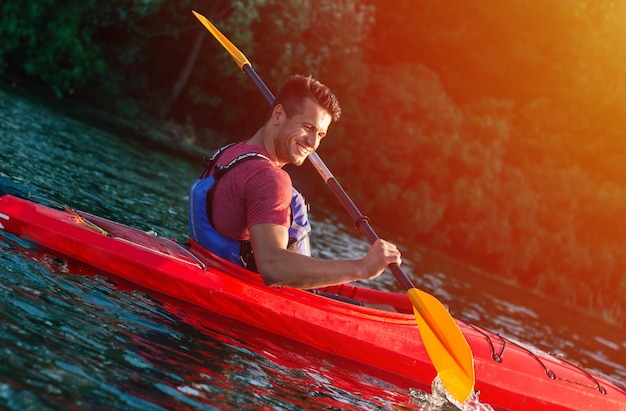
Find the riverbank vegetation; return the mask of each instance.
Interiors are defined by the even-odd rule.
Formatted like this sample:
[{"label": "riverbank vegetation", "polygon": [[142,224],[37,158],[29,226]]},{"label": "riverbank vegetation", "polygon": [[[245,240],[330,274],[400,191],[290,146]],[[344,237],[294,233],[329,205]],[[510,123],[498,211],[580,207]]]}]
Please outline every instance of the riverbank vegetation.
[{"label": "riverbank vegetation", "polygon": [[178,124],[176,136],[206,147],[248,137],[263,120],[267,104],[220,47],[190,13],[193,8],[211,19],[247,56],[272,90],[291,73],[313,74],[336,91],[344,110],[344,118],[334,126],[319,152],[370,219],[409,240],[418,241],[475,264],[581,310],[591,311],[614,323],[626,324],[626,169],[626,47],[626,1],[618,0],[528,2],[523,0],[471,2],[410,0],[387,2],[380,0],[246,0],[234,1],[151,0],[90,0],[71,2],[5,0],[0,8],[0,69],[5,79],[25,80],[59,99],[82,101],[121,116],[156,125]]}]

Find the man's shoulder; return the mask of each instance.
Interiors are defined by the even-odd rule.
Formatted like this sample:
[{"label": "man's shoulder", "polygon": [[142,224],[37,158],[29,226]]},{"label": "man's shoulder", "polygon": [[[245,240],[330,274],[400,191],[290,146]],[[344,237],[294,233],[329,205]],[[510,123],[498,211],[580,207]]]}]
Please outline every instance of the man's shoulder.
[{"label": "man's shoulder", "polygon": [[261,147],[254,145],[246,144],[246,142],[239,142],[227,147],[221,155],[217,163],[222,164],[230,162],[238,157],[249,154],[260,154],[259,158],[265,157],[269,159],[269,154]]},{"label": "man's shoulder", "polygon": [[[241,184],[245,185],[249,182],[258,183],[262,181],[268,182],[268,180],[273,181],[276,185],[291,184],[291,180],[289,174],[269,160],[269,154],[261,147],[240,142],[228,147],[218,159],[217,164],[221,166],[232,165],[226,174],[229,175],[229,180],[234,180]],[[259,154],[259,156],[245,156],[250,154]],[[234,164],[235,160],[237,164]]]},{"label": "man's shoulder", "polygon": [[244,175],[246,180],[255,181],[266,180],[272,180],[276,181],[276,184],[291,184],[291,180],[289,174],[284,170],[271,162],[260,157],[256,157],[247,161],[245,161],[233,168],[233,177],[238,178],[242,178]]}]

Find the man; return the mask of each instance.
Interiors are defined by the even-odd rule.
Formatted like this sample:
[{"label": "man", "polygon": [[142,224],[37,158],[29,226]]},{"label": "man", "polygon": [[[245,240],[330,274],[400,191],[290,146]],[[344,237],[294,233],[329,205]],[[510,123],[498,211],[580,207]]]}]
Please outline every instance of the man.
[{"label": "man", "polygon": [[296,76],[290,78],[280,90],[265,123],[249,140],[225,147],[214,154],[208,163],[205,172],[192,186],[189,208],[191,237],[206,248],[225,258],[259,272],[266,284],[273,286],[286,286],[305,289],[322,287],[378,277],[390,263],[401,264],[400,253],[394,244],[381,240],[376,241],[365,256],[358,260],[325,260],[313,258],[297,250],[305,239],[296,237],[290,242],[290,233],[301,231],[293,228],[299,224],[305,229],[309,222],[295,211],[300,203],[298,193],[293,191],[290,176],[281,168],[287,164],[301,165],[309,155],[315,151],[326,134],[331,121],[339,119],[341,111],[338,101],[330,89],[311,77]]}]

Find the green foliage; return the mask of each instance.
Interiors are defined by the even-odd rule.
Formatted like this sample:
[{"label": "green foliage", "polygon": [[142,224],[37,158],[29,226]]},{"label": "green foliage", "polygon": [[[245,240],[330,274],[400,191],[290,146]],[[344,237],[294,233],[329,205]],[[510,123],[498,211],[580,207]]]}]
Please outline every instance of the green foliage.
[{"label": "green foliage", "polygon": [[86,86],[92,76],[97,76],[105,70],[106,65],[100,54],[100,48],[89,39],[93,33],[93,25],[83,19],[85,9],[89,8],[89,3],[58,5],[49,0],[30,1],[26,6],[23,2],[13,1],[5,1],[2,7],[2,19],[0,23],[0,36],[9,40],[1,46],[0,55],[4,66],[11,65],[28,76],[49,85],[57,96],[65,94],[73,94],[76,89]]},{"label": "green foliage", "polygon": [[[118,0],[114,1],[90,0],[79,2],[57,2],[50,0],[34,0],[26,3],[14,0],[5,0],[1,7],[0,36],[7,41],[0,45],[0,64],[5,72],[26,78],[50,90],[58,97],[74,95],[83,99],[102,103],[110,98],[123,99],[123,92],[133,87],[124,76],[129,74],[128,68],[137,62],[137,56],[142,54],[140,45],[145,36],[138,39],[130,35],[137,32],[137,21],[153,11],[163,1]],[[130,105],[121,101],[126,108]]]},{"label": "green foliage", "polygon": [[[404,2],[396,7],[378,0],[376,35],[365,57],[371,66],[391,67],[406,64],[424,64],[438,74],[451,109],[462,113],[462,125],[450,121],[447,129],[441,126],[411,139],[410,148],[401,149],[388,141],[398,152],[386,171],[392,181],[402,181],[405,175],[396,171],[399,163],[416,169],[406,189],[423,195],[421,201],[408,213],[403,205],[393,214],[411,222],[411,212],[419,218],[436,203],[444,211],[439,220],[424,230],[408,226],[414,237],[518,279],[523,284],[559,297],[583,309],[605,307],[614,321],[625,321],[623,296],[626,262],[621,258],[625,235],[626,176],[623,171],[625,122],[626,92],[622,86],[624,77],[624,21],[626,6],[623,2],[578,2],[574,8],[570,2],[556,0],[540,5],[515,0],[507,2],[490,1],[478,3],[434,2]],[[405,104],[411,100],[399,74],[392,75],[402,85],[387,100],[399,99],[391,110],[396,118],[381,113],[386,129],[391,124],[407,124],[406,131],[414,130],[413,117],[404,113]],[[436,134],[444,136],[432,148],[423,143]],[[433,104],[426,104],[437,118],[445,112]],[[409,77],[415,82],[421,81],[414,74]],[[414,168],[418,158],[423,167]]]}]

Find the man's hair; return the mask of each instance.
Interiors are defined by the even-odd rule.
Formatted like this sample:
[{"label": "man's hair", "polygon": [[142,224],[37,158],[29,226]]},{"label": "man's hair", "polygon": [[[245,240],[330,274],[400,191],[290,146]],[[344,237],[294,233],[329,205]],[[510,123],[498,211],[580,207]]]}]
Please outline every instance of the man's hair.
[{"label": "man's hair", "polygon": [[338,100],[332,91],[327,86],[316,80],[311,76],[292,75],[284,84],[280,90],[273,104],[272,109],[277,105],[281,104],[285,110],[286,115],[289,117],[303,112],[306,99],[310,99],[325,109],[331,116],[333,121],[339,120],[341,113],[341,109]]}]

